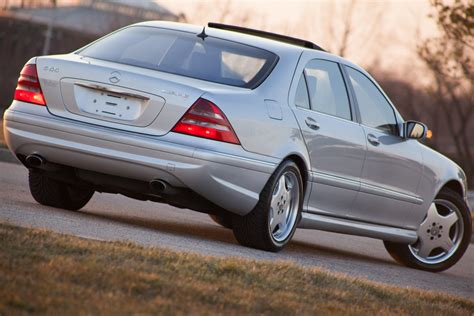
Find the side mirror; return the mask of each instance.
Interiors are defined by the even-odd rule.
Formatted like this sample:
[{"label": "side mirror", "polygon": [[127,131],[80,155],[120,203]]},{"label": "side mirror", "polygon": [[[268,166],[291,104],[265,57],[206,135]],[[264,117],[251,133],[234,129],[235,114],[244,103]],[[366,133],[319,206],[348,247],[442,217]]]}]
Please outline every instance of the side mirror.
[{"label": "side mirror", "polygon": [[423,139],[426,137],[428,129],[426,125],[420,122],[414,121],[408,120],[410,121],[406,121],[403,125],[404,129],[404,138],[407,139]]}]

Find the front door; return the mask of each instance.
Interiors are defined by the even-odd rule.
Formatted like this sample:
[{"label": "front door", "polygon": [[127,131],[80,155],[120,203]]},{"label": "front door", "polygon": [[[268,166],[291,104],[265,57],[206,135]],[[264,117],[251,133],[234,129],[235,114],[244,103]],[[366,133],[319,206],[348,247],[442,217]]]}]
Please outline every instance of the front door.
[{"label": "front door", "polygon": [[416,194],[421,177],[423,167],[420,147],[417,140],[402,138],[399,130],[400,122],[392,106],[376,85],[366,75],[351,67],[345,67],[355,95],[360,115],[361,122],[367,142],[367,153],[361,177],[361,186],[353,207],[353,216],[361,220],[399,227],[403,227],[408,223],[413,221],[412,217],[416,215],[412,211],[414,205],[423,203],[421,199]]}]

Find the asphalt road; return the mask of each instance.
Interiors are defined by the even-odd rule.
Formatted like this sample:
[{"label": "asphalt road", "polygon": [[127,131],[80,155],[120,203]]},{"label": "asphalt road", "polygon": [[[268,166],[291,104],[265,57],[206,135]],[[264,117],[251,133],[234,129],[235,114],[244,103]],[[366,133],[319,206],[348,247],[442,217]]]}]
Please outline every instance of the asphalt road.
[{"label": "asphalt road", "polygon": [[16,164],[0,162],[0,221],[7,222],[15,225],[45,228],[62,233],[100,240],[125,240],[148,246],[164,247],[176,250],[215,256],[235,256],[260,260],[289,260],[305,266],[320,267],[328,270],[387,284],[418,288],[474,298],[474,244],[470,245],[465,255],[457,265],[442,273],[435,274],[406,268],[395,263],[386,253],[381,241],[370,239],[309,230],[298,230],[292,242],[281,252],[277,254],[260,251],[239,246],[236,242],[231,231],[214,224],[207,215],[150,202],[135,201],[119,195],[96,194],[88,205],[79,212],[71,212],[42,206],[34,202],[28,190],[26,169]]}]

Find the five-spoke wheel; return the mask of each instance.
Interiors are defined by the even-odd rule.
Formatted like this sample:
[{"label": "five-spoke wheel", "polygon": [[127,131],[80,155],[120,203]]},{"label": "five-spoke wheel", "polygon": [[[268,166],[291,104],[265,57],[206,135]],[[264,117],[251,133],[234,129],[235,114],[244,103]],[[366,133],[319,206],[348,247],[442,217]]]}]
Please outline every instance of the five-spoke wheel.
[{"label": "five-spoke wheel", "polygon": [[465,202],[459,194],[445,187],[438,195],[429,208],[425,218],[420,225],[418,231],[418,240],[412,245],[399,244],[386,241],[384,243],[386,248],[392,257],[397,261],[408,266],[429,271],[436,272],[442,271],[447,269],[456,263],[463,255],[470,241],[472,228],[470,211]]},{"label": "five-spoke wheel", "polygon": [[259,201],[252,212],[244,216],[234,216],[232,224],[233,231],[237,240],[243,245],[255,248],[271,251],[279,251],[287,244],[295,232],[301,210],[303,198],[303,186],[301,174],[297,166],[293,161],[287,160],[280,165],[270,178],[261,193]]},{"label": "five-spoke wheel", "polygon": [[273,238],[275,241],[280,242],[286,239],[291,232],[297,219],[300,196],[299,195],[299,185],[295,174],[291,172],[286,172],[281,175],[274,189],[269,210],[269,228]]},{"label": "five-spoke wheel", "polygon": [[419,238],[417,243],[413,245],[409,245],[409,249],[416,258],[421,261],[430,264],[442,262],[448,258],[454,253],[461,243],[464,230],[464,226],[461,213],[456,205],[448,200],[436,199],[431,205],[425,219],[420,226],[418,233]]}]

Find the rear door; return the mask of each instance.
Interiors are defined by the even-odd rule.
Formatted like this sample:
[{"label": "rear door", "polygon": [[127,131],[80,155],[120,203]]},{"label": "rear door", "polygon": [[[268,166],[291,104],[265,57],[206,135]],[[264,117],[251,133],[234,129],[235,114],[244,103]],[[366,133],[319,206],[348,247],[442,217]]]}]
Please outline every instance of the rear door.
[{"label": "rear door", "polygon": [[353,120],[354,115],[351,106],[350,98],[338,63],[320,59],[313,59],[306,63],[303,71],[297,73],[298,83],[294,100],[295,108],[294,112],[299,124],[310,155],[312,187],[309,202],[307,207],[309,212],[318,213],[341,217],[347,217],[360,185],[360,179],[365,155],[366,145],[364,132],[361,126]]},{"label": "rear door", "polygon": [[423,170],[421,151],[418,142],[412,139],[403,139],[400,135],[399,127],[401,123],[393,108],[381,91],[366,75],[351,67],[346,67],[347,73],[356,98],[362,125],[367,142],[367,153],[361,177],[361,188],[353,207],[352,217],[366,221],[384,224],[391,226],[403,227],[407,223],[411,222],[414,215],[412,211],[413,205],[422,203],[421,198],[416,194]]}]

